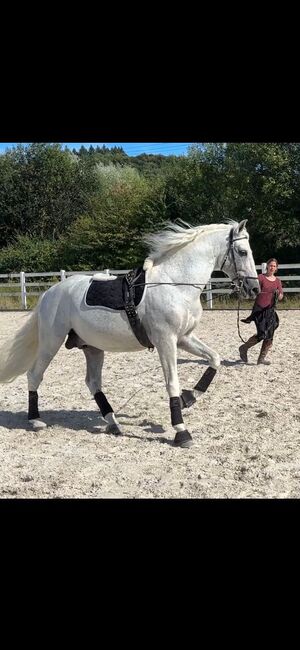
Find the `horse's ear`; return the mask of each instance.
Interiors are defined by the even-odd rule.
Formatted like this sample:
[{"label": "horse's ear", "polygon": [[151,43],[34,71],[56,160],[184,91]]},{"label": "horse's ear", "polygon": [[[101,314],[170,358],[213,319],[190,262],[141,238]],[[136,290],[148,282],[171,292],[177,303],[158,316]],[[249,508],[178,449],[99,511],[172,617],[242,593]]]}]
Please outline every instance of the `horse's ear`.
[{"label": "horse's ear", "polygon": [[245,219],[241,221],[238,226],[238,230],[239,234],[246,226],[246,222],[247,224],[248,219]]}]

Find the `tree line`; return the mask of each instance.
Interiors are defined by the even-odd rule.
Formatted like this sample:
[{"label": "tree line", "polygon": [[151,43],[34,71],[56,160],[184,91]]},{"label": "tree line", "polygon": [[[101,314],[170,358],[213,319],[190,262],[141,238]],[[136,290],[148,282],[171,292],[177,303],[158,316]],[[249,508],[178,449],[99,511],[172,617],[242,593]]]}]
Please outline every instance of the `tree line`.
[{"label": "tree line", "polygon": [[140,265],[147,253],[140,235],[159,229],[166,220],[174,221],[179,218],[193,225],[222,222],[226,219],[240,220],[247,218],[254,258],[258,263],[272,256],[278,257],[281,263],[296,262],[300,260],[300,143],[215,143],[190,146],[187,156],[169,156],[146,154],[133,157],[128,156],[121,147],[84,147],[72,152],[56,143],[34,143],[28,146],[18,145],[0,156],[0,273],[25,271],[78,270],[109,268],[129,268]]}]

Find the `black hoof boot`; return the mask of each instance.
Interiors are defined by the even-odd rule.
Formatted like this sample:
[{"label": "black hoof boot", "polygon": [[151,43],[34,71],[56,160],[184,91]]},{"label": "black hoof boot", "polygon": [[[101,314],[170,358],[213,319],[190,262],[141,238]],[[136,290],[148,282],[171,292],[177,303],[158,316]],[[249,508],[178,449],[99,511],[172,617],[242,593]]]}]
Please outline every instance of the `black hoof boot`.
[{"label": "black hoof boot", "polygon": [[191,407],[196,401],[196,399],[192,391],[183,389],[180,398],[181,409]]},{"label": "black hoof boot", "polygon": [[176,434],[173,445],[177,447],[187,448],[192,446],[193,443],[192,438],[190,434],[187,430],[183,430],[176,433]]}]

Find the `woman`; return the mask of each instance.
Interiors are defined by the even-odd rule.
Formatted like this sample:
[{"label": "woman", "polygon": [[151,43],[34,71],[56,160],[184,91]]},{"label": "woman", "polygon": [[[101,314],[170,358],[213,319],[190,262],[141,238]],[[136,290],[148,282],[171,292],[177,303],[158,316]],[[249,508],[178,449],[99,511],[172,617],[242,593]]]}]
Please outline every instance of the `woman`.
[{"label": "woman", "polygon": [[267,260],[267,270],[266,274],[259,274],[258,278],[260,286],[260,292],[257,296],[250,316],[245,319],[240,319],[245,323],[249,323],[254,320],[257,330],[257,334],[250,337],[248,341],[239,347],[240,357],[246,364],[248,360],[247,355],[247,350],[262,340],[263,341],[257,363],[262,364],[269,365],[270,361],[266,360],[266,356],[272,347],[273,338],[275,329],[279,326],[279,319],[275,309],[277,299],[282,301],[283,295],[281,280],[274,275],[278,269],[278,261],[274,258]]}]

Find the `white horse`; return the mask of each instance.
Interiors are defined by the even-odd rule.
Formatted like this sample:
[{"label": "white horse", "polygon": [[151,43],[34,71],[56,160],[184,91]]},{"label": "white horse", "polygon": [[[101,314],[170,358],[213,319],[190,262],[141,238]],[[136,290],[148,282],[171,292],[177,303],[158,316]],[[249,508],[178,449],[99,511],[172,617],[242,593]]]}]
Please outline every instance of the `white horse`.
[{"label": "white horse", "polygon": [[[169,223],[161,232],[146,236],[145,240],[150,246],[150,253],[144,262],[145,278],[144,294],[136,311],[143,328],[151,343],[157,348],[165,379],[166,387],[170,400],[171,421],[175,431],[174,446],[189,447],[192,443],[191,434],[185,429],[181,409],[196,402],[196,397],[206,390],[220,364],[219,354],[199,340],[193,332],[203,313],[199,296],[215,270],[223,270],[246,297],[255,297],[259,290],[256,270],[245,225],[247,220],[239,223],[232,221],[226,224],[213,224],[194,227]],[[71,330],[76,347],[82,348],[86,358],[86,383],[107,423],[106,431],[117,435],[122,433],[112,408],[101,389],[101,377],[105,351],[116,352],[141,351],[146,350],[134,334],[125,311],[87,305],[85,297],[92,278],[84,275],[74,275],[47,290],[42,296],[28,321],[0,351],[0,382],[11,381],[27,371],[29,398],[28,419],[34,429],[46,427],[39,414],[37,390],[43,378],[43,374]],[[180,390],[177,372],[177,348],[207,359],[209,366],[193,391]]]}]

